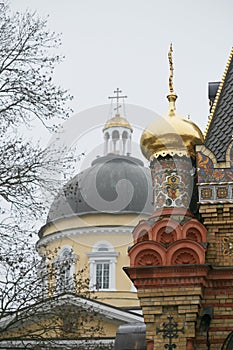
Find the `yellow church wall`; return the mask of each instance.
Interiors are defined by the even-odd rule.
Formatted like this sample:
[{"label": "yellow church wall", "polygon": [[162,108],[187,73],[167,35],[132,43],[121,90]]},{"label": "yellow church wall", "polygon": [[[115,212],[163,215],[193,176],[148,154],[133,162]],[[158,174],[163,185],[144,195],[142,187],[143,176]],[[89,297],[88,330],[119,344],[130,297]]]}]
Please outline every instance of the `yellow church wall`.
[{"label": "yellow church wall", "polygon": [[125,308],[132,308],[136,307],[136,308],[140,307],[140,304],[137,296],[137,292],[121,291],[109,292],[111,291],[106,291],[104,292],[95,292],[95,294],[97,298],[97,300],[110,305]]},{"label": "yellow church wall", "polygon": [[[31,315],[31,318],[26,318],[16,324],[8,331],[3,334],[4,339],[10,338],[14,338],[16,339],[21,337],[26,339],[27,338],[31,339],[36,338],[40,339],[47,338],[54,338],[62,335],[61,330],[62,321],[57,317],[50,317],[44,313],[42,317],[47,316],[47,319],[40,320],[35,321]],[[1,334],[0,337],[1,339]]]},{"label": "yellow church wall", "polygon": [[[118,254],[117,261],[117,267],[116,274],[121,273],[122,266],[126,266],[129,261],[128,254],[127,255],[128,248],[132,243],[132,237],[131,233],[121,233],[109,234],[105,233],[97,233],[84,235],[80,236],[77,233],[77,236],[72,235],[72,237],[63,237],[53,241],[47,244],[45,248],[40,249],[41,254],[47,251],[50,256],[54,258],[56,257],[62,247],[66,246],[70,246],[78,257],[78,261],[77,265],[84,266],[88,265],[88,260],[87,253],[92,252],[92,249],[95,244],[100,241],[107,241],[113,245],[114,249]],[[123,284],[127,283],[129,286],[130,281],[128,277],[124,274],[123,275],[125,278]],[[122,279],[119,283],[119,287],[122,287]]]},{"label": "yellow church wall", "polygon": [[[62,318],[62,309],[52,311],[52,316],[50,316],[48,312],[41,310],[40,314],[41,320],[38,320],[38,314],[36,318],[32,316],[24,320],[24,325],[21,321],[13,327],[8,331],[3,334],[0,338],[4,337],[4,339],[17,339],[21,338],[26,339],[44,339],[48,338],[53,339],[58,339],[71,338],[75,335],[76,338],[100,337],[104,338],[115,337],[116,333],[119,323],[114,321],[114,323],[100,315],[93,316],[90,314],[85,313],[82,318],[80,318],[75,327],[70,332],[64,329],[64,321]],[[77,309],[75,312],[80,313]],[[67,312],[67,317],[70,317],[68,313]]]},{"label": "yellow church wall", "polygon": [[119,232],[115,232],[116,226],[113,231],[106,229],[102,232],[100,227],[97,232],[88,232],[88,227],[86,232],[82,230],[81,234],[78,229],[76,233],[72,232],[71,236],[60,237],[55,235],[53,241],[47,244],[46,249],[52,253],[54,252],[59,253],[59,249],[65,246],[69,246],[73,248],[74,253],[78,258],[76,264],[75,271],[77,275],[82,267],[87,267],[87,271],[83,274],[83,278],[89,278],[89,259],[86,253],[91,253],[95,244],[100,241],[107,241],[113,246],[114,250],[118,255],[116,258],[116,269],[115,273],[116,275],[115,284],[116,290],[112,291],[106,291],[94,292],[98,300],[108,304],[120,307],[135,307],[139,306],[137,294],[130,280],[123,270],[123,266],[129,266],[128,247],[132,245],[132,236],[131,229],[127,228],[128,232],[122,232],[120,227]]},{"label": "yellow church wall", "polygon": [[115,337],[116,335],[117,330],[119,326],[120,325],[116,323],[104,322],[102,323],[104,331],[103,337],[107,336],[108,337]]}]

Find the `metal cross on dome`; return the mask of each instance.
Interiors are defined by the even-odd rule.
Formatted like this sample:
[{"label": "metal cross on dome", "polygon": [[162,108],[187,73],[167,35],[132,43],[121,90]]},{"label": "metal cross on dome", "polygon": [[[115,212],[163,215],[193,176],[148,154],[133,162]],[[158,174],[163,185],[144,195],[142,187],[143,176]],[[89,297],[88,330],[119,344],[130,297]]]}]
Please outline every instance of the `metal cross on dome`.
[{"label": "metal cross on dome", "polygon": [[119,100],[122,99],[127,98],[127,96],[120,96],[120,93],[122,93],[122,89],[121,91],[118,87],[115,91],[114,89],[114,94],[116,94],[116,96],[110,96],[107,98],[112,99],[116,99],[116,108],[113,109],[116,110],[116,114],[119,114],[119,110],[121,107],[120,103],[119,105]]},{"label": "metal cross on dome", "polygon": [[173,66],[173,60],[172,55],[173,51],[172,42],[170,45],[170,49],[168,55],[170,69],[169,84],[170,93],[172,94],[174,93],[173,78],[174,67]]}]

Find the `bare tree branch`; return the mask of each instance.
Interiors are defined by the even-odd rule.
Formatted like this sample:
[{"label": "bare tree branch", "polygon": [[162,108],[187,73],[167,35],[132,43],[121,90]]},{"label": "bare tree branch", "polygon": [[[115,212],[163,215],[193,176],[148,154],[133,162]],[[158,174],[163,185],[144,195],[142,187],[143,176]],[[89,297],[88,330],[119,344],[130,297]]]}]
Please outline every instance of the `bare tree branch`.
[{"label": "bare tree branch", "polygon": [[[101,323],[95,310],[88,308],[88,302],[83,308],[78,307],[74,310],[61,303],[64,293],[90,299],[89,281],[85,276],[85,270],[81,270],[64,281],[65,272],[73,262],[74,256],[68,256],[61,261],[57,259],[57,252],[47,252],[46,256],[40,257],[35,250],[34,221],[41,217],[46,210],[46,199],[53,196],[63,182],[64,163],[68,172],[73,170],[73,154],[64,148],[59,150],[51,148],[42,149],[39,145],[18,136],[17,129],[23,125],[30,125],[34,119],[38,119],[44,127],[55,130],[54,120],[67,118],[70,111],[67,105],[71,98],[67,91],[53,84],[54,67],[63,59],[54,53],[60,44],[60,37],[47,29],[47,20],[42,20],[34,13],[11,13],[10,8],[6,5],[0,14],[0,177],[0,348],[4,341],[13,344],[12,333],[15,341],[20,341],[23,347],[35,348],[35,344],[50,350],[52,342],[56,346],[61,339],[80,336],[84,343],[83,333],[88,340],[98,333],[103,334]],[[64,350],[70,347],[65,343]],[[33,330],[29,327],[33,321]],[[54,339],[49,339],[52,333]]]}]

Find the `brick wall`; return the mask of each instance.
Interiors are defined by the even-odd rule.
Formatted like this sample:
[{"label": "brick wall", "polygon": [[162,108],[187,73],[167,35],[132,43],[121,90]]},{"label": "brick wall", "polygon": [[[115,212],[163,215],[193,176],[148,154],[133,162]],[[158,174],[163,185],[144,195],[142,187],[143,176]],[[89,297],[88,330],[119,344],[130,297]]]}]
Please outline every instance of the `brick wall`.
[{"label": "brick wall", "polygon": [[[196,320],[200,311],[200,308],[202,300],[202,287],[172,287],[170,288],[142,289],[138,290],[138,294],[143,312],[145,322],[147,326],[147,339],[153,339],[154,343],[154,350],[159,350],[164,349],[165,344],[169,343],[169,339],[163,337],[163,333],[164,323],[167,324],[169,316],[173,317],[173,321],[178,323],[177,327],[178,329],[178,338],[173,338],[172,342],[177,345],[178,350],[186,350],[187,346],[187,338],[195,339]],[[156,332],[159,328],[160,332]],[[183,328],[183,332],[179,331]]]},{"label": "brick wall", "polygon": [[206,255],[206,262],[214,265],[215,266],[233,266],[233,253],[232,249],[231,242],[233,242],[233,204],[202,204],[200,207],[199,212],[201,215],[204,224],[208,232],[207,237],[208,247]]}]

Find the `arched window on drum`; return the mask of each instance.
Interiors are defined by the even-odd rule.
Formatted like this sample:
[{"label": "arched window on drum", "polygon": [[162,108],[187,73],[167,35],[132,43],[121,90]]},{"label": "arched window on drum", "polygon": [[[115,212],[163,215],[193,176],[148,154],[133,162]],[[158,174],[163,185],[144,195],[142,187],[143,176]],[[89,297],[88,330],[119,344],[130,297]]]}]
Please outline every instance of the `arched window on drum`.
[{"label": "arched window on drum", "polygon": [[54,261],[55,273],[55,289],[57,293],[62,293],[66,291],[72,291],[74,288],[74,282],[75,264],[76,258],[75,260],[75,255],[72,248],[69,246],[63,246],[58,253],[56,260]]},{"label": "arched window on drum", "polygon": [[118,253],[114,251],[113,246],[109,242],[105,241],[98,241],[93,247],[92,252],[86,254],[89,259],[90,271],[90,289],[99,291],[110,290],[115,290],[116,270],[116,265]]}]

